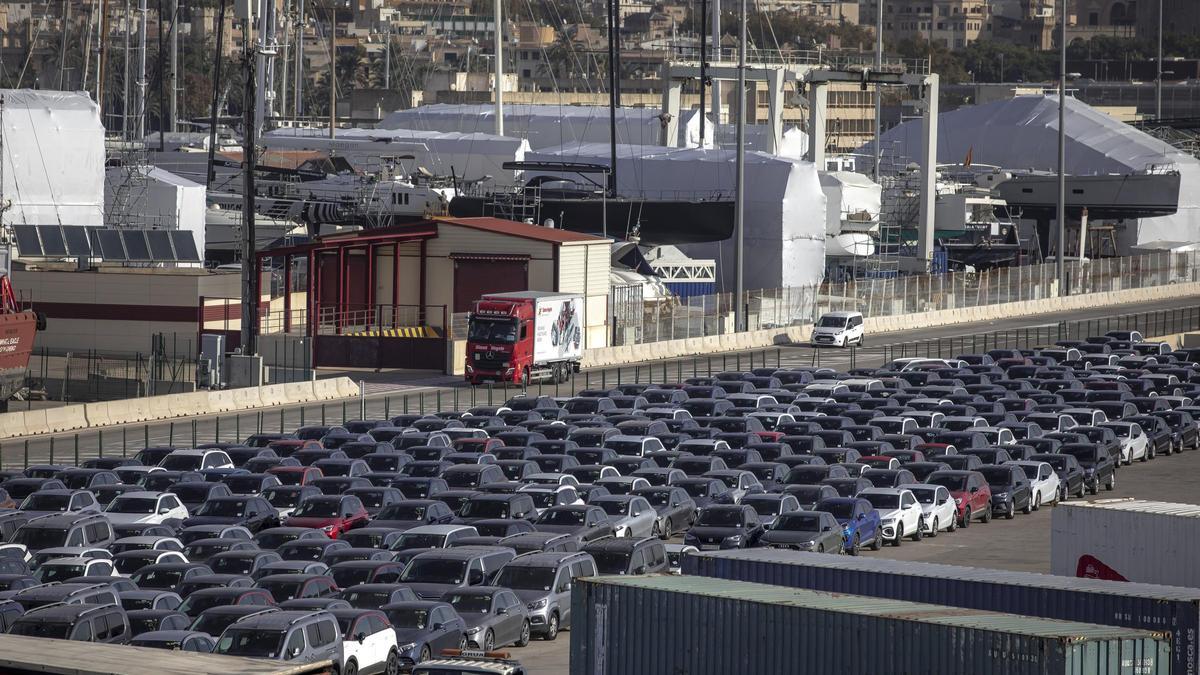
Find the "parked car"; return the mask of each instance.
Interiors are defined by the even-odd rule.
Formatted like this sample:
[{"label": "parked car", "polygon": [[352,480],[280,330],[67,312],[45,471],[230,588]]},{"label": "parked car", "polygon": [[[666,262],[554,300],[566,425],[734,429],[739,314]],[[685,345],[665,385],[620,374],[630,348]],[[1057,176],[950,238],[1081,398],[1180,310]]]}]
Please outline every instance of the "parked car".
[{"label": "parked car", "polygon": [[843,550],[850,555],[858,555],[862,546],[868,546],[873,550],[879,550],[883,542],[881,522],[878,513],[868,500],[853,497],[838,497],[822,500],[813,509],[832,514],[841,526],[843,531]]},{"label": "parked car", "polygon": [[958,516],[956,504],[948,489],[943,486],[923,483],[914,483],[899,486],[912,492],[920,505],[924,516],[925,536],[936,537],[940,531],[953,532],[957,527]]},{"label": "parked car", "polygon": [[942,470],[931,473],[925,480],[926,484],[945,486],[955,501],[958,513],[958,525],[965,528],[976,518],[985,523],[990,522],[992,516],[991,491],[984,477],[976,471]]},{"label": "parked car", "polygon": [[1009,464],[985,465],[976,469],[987,481],[991,494],[991,505],[994,513],[998,513],[1012,520],[1019,509],[1027,514],[1033,511],[1033,492],[1028,478],[1020,467]]},{"label": "parked car", "polygon": [[870,502],[878,513],[881,521],[883,539],[898,547],[904,538],[908,537],[913,541],[920,541],[925,531],[924,512],[914,494],[910,490],[899,488],[880,488],[876,487],[860,491],[857,496]]},{"label": "parked car", "polygon": [[694,525],[684,536],[684,544],[696,546],[701,550],[740,548],[749,548],[754,546],[765,529],[759,519],[757,512],[751,506],[733,505],[711,505],[700,510]]},{"label": "parked car", "polygon": [[510,645],[521,647],[527,646],[531,637],[531,625],[526,606],[511,589],[493,586],[480,586],[464,589],[458,589],[443,596],[441,600],[454,608],[463,619],[468,646],[488,652]]},{"label": "parked car", "polygon": [[756,545],[766,547],[810,551],[821,553],[841,553],[844,547],[843,529],[831,512],[796,510],[780,514],[761,536]]}]

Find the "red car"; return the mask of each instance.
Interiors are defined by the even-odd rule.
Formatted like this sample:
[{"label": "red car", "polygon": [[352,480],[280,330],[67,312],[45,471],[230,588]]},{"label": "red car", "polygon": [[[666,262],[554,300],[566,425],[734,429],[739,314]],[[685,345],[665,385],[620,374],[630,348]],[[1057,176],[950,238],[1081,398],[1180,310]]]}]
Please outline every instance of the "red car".
[{"label": "red car", "polygon": [[983,475],[976,471],[952,470],[941,470],[930,473],[925,482],[946,487],[955,501],[958,515],[959,527],[969,527],[971,521],[977,519],[984,523],[990,522],[992,516],[991,495],[990,487]]},{"label": "red car", "polygon": [[341,534],[355,528],[365,526],[370,519],[370,515],[358,497],[349,495],[321,495],[308,498],[282,523],[287,527],[300,527],[320,529],[331,538],[336,538]]},{"label": "red car", "polygon": [[319,468],[307,466],[279,466],[268,469],[267,473],[276,476],[283,485],[306,485],[319,478],[325,477],[323,473]]},{"label": "red car", "polygon": [[774,431],[756,431],[752,433],[757,435],[762,443],[777,443],[784,437],[785,433]]}]

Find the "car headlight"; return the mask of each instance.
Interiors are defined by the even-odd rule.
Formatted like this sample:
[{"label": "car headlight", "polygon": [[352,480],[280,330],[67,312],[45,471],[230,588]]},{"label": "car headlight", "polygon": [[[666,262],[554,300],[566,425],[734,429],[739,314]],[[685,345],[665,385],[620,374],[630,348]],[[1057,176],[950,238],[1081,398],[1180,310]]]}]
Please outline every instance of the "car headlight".
[{"label": "car headlight", "polygon": [[997,499],[1004,500],[1008,498],[1008,494],[1004,492],[1000,492],[996,493],[993,493],[993,497]]},{"label": "car headlight", "polygon": [[481,631],[481,627],[473,627],[465,630],[466,635],[473,635],[478,633]]},{"label": "car headlight", "polygon": [[955,500],[956,505],[962,506],[963,502],[962,498],[956,497]]},{"label": "car headlight", "polygon": [[742,535],[738,534],[739,535],[732,535],[725,538],[724,540],[726,543],[737,544],[742,541]]},{"label": "car headlight", "polygon": [[548,605],[548,598],[543,598],[531,603],[527,604],[528,609],[532,611],[543,609]]},{"label": "car headlight", "polygon": [[323,531],[328,534],[333,532],[334,530],[335,532],[336,526],[334,525],[327,525],[322,528]]},{"label": "car headlight", "polygon": [[398,649],[402,652],[408,652],[413,650],[417,647],[416,643],[408,643],[400,646]]},{"label": "car headlight", "polygon": [[797,545],[801,548],[811,548],[815,545],[815,541],[808,541],[806,542],[801,542]]},{"label": "car headlight", "polygon": [[885,518],[887,519],[883,519],[881,524],[885,526],[890,526],[894,524],[896,519],[892,518]]}]

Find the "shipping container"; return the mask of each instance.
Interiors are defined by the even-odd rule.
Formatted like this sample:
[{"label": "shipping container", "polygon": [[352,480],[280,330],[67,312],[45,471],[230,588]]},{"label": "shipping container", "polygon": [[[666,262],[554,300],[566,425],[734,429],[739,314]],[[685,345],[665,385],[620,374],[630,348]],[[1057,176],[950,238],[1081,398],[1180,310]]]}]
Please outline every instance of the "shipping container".
[{"label": "shipping container", "polygon": [[1197,635],[1200,630],[1200,589],[1108,581],[877,558],[853,557],[770,549],[753,549],[689,554],[682,561],[682,573],[822,591],[912,601],[1138,629],[1170,632],[1173,643],[1171,672],[1180,675],[1197,675]]},{"label": "shipping container", "polygon": [[1051,542],[1051,573],[1062,575],[1200,588],[1200,506],[1131,499],[1106,499],[1067,504],[1053,510]]},{"label": "shipping container", "polygon": [[645,576],[584,578],[572,590],[571,675],[743,674],[752,675],[919,673],[989,675],[1167,675],[1170,647],[1162,633],[858,596],[844,595],[701,577]]}]

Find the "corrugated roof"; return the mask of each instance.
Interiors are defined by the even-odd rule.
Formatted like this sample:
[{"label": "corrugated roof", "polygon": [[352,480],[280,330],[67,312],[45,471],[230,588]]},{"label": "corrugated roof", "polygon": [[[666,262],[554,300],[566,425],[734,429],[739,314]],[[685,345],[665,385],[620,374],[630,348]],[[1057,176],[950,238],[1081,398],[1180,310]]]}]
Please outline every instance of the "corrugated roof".
[{"label": "corrugated roof", "polygon": [[601,237],[564,230],[551,228],[514,221],[488,217],[468,217],[464,218],[436,217],[433,221],[506,235],[559,244],[598,243],[608,241]]},{"label": "corrugated roof", "polygon": [[1100,510],[1113,510],[1195,518],[1200,517],[1200,506],[1187,504],[1153,501],[1128,498],[1121,499],[1108,499],[1070,504],[1070,508],[1088,508]]},{"label": "corrugated roof", "polygon": [[785,605],[868,616],[885,617],[924,623],[963,627],[1078,642],[1124,638],[1151,638],[1160,636],[1148,631],[968,609],[869,597],[829,593],[746,582],[703,577],[675,576],[634,576],[630,577],[592,577],[585,580],[591,583],[618,585],[668,592],[710,596],[764,604]]},{"label": "corrugated roof", "polygon": [[1200,602],[1200,589],[1133,582],[1121,582],[1035,573],[878,558],[838,556],[825,554],[765,548],[703,552],[689,554],[695,557],[752,561],[760,563],[848,569],[888,574],[911,574],[930,578],[963,579],[981,583],[1014,584],[1058,590],[1080,591],[1094,593],[1117,593],[1121,595],[1173,601],[1188,600]]}]

